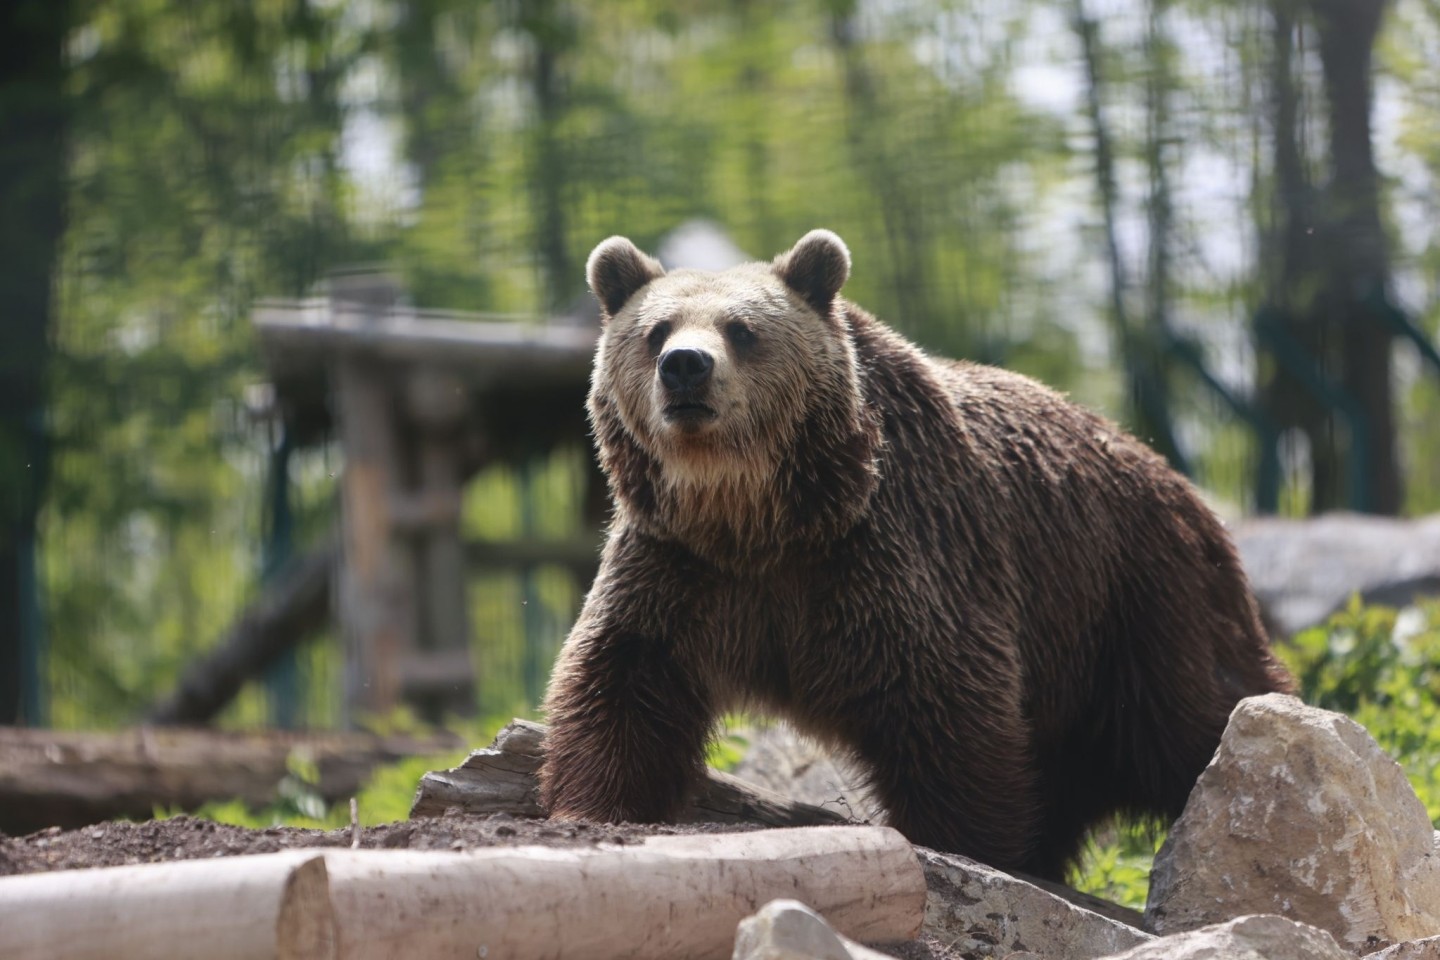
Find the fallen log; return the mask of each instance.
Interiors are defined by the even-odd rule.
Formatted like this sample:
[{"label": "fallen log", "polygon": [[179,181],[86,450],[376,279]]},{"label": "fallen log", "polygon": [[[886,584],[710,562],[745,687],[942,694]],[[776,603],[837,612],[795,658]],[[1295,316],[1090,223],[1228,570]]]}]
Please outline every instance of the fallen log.
[{"label": "fallen log", "polygon": [[150,818],[156,807],[193,809],[210,800],[238,798],[255,808],[274,802],[293,754],[314,762],[319,774],[318,793],[328,802],[342,801],[355,793],[376,766],[412,756],[441,754],[459,749],[461,742],[450,734],[421,737],[344,733],[305,734],[271,731],[237,732],[168,728],[144,728],[102,733],[0,727],[0,831],[18,835],[51,826],[71,828],[119,817]]},{"label": "fallen log", "polygon": [[337,560],[336,548],[329,546],[298,557],[279,573],[254,605],[246,609],[219,642],[186,669],[177,687],[167,699],[150,709],[145,722],[158,725],[194,725],[211,721],[238,694],[248,680],[261,674],[283,654],[323,627],[329,618],[332,572]]},{"label": "fallen log", "polygon": [[651,838],[640,845],[569,849],[523,847],[463,853],[328,850],[0,878],[0,956],[22,958],[145,960],[192,952],[220,958],[293,957],[363,960],[404,956],[612,958],[729,958],[738,922],[777,896],[796,897],[815,907],[843,936],[873,942],[900,942],[918,934],[925,909],[925,883],[918,861],[904,837],[886,827],[835,827]]},{"label": "fallen log", "polygon": [[[410,813],[411,818],[440,816],[453,807],[477,815],[498,813],[543,818],[536,775],[543,757],[544,725],[516,718],[502,730],[490,748],[474,751],[459,767],[427,773],[422,777]],[[680,817],[680,822],[751,823],[773,827],[837,824],[852,822],[839,812],[796,801],[711,769]]]}]

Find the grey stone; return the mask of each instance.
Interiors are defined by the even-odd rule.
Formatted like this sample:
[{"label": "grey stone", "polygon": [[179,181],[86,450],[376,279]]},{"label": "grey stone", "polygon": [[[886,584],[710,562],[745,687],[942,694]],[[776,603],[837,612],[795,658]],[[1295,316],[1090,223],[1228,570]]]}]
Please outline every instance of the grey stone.
[{"label": "grey stone", "polygon": [[925,871],[928,892],[923,933],[950,945],[966,957],[1006,957],[1016,953],[1030,953],[1067,960],[1087,960],[1106,956],[1156,939],[1134,927],[1083,908],[1029,883],[969,859],[917,847],[916,852]]},{"label": "grey stone", "polygon": [[1234,535],[1248,578],[1272,629],[1287,635],[1323,621],[1357,593],[1367,602],[1400,607],[1412,603],[1417,596],[1440,590],[1440,514],[1412,520],[1336,513],[1303,520],[1259,518],[1240,524]]},{"label": "grey stone", "polygon": [[1151,928],[1160,935],[1198,928],[1250,914],[1278,914],[1328,930],[1346,948],[1358,954],[1440,933],[1440,864],[1430,819],[1399,766],[1386,755],[1362,727],[1343,715],[1306,706],[1295,698],[1274,694],[1242,701],[1234,711],[1214,760],[1205,771],[1155,861],[1146,915]]},{"label": "grey stone", "polygon": [[1164,938],[1115,955],[1107,960],[1353,960],[1352,956],[1340,947],[1329,932],[1276,915],[1252,915]]},{"label": "grey stone", "polygon": [[1363,960],[1440,960],[1440,936],[1395,944],[1380,951],[1367,955]]},{"label": "grey stone", "polygon": [[738,927],[732,960],[888,960],[885,955],[848,940],[839,934],[817,913],[798,900],[777,899],[768,903],[755,914],[741,921]]}]

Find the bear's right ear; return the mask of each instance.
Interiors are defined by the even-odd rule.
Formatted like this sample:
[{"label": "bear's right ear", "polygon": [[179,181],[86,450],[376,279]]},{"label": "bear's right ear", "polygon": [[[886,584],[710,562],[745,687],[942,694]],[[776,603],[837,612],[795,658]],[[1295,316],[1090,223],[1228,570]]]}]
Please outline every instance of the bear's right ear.
[{"label": "bear's right ear", "polygon": [[664,275],[665,271],[659,262],[643,253],[627,237],[613,236],[598,244],[588,258],[586,269],[587,282],[602,306],[607,319],[620,311],[631,296],[647,283]]},{"label": "bear's right ear", "polygon": [[828,315],[833,301],[849,276],[851,261],[848,249],[840,237],[828,230],[817,229],[809,232],[789,251],[776,257],[773,267],[778,276],[823,316]]}]

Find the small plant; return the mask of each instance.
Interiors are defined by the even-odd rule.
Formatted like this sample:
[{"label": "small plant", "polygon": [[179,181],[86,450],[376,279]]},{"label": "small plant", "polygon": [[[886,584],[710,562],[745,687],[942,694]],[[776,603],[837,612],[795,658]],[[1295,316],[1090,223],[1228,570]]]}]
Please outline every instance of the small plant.
[{"label": "small plant", "polygon": [[1368,730],[1378,743],[1402,766],[1433,821],[1440,822],[1440,601],[1431,601],[1402,611],[1361,605],[1357,597],[1325,625],[1301,632],[1280,652],[1300,684],[1302,697],[1307,703],[1348,714]]},{"label": "small plant", "polygon": [[1125,824],[1112,826],[1096,834],[1085,852],[1075,886],[1080,890],[1136,910],[1143,910],[1148,892],[1149,876],[1153,859],[1164,839],[1165,831],[1154,824]]}]

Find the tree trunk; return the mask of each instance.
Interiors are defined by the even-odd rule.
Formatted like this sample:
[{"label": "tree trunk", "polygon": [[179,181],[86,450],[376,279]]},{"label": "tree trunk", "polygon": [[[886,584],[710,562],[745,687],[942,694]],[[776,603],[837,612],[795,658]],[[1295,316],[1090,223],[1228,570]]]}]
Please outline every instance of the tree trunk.
[{"label": "tree trunk", "polygon": [[840,0],[831,6],[831,36],[842,65],[845,95],[846,139],[852,160],[878,200],[878,210],[885,233],[889,265],[889,281],[896,309],[895,320],[904,328],[924,325],[935,316],[930,301],[925,251],[926,235],[921,213],[911,195],[903,187],[903,173],[894,162],[885,133],[887,110],[877,89],[876,79],[866,62],[864,48],[859,39],[858,4],[853,0]]},{"label": "tree trunk", "polygon": [[46,485],[48,441],[45,428],[46,372],[50,350],[49,331],[57,250],[63,227],[66,110],[63,53],[70,7],[62,0],[22,0],[5,5],[0,17],[0,211],[0,303],[4,303],[4,322],[0,324],[0,723],[34,723],[41,720],[38,676],[39,634],[35,539],[38,513]]},{"label": "tree trunk", "polygon": [[[1103,108],[1103,73],[1097,23],[1086,12],[1083,0],[1073,0],[1072,25],[1080,40],[1086,75],[1086,110],[1094,139],[1095,171],[1110,278],[1110,314],[1125,371],[1131,409],[1131,430],[1179,469],[1188,473],[1188,464],[1175,435],[1157,329],[1136,330],[1129,317],[1127,307],[1128,280],[1117,238],[1117,208],[1119,203],[1114,172],[1114,150]],[[1168,220],[1155,218],[1156,209],[1152,207],[1152,231],[1158,221],[1163,231],[1168,231]],[[1161,298],[1167,295],[1162,274],[1158,293]],[[1154,197],[1168,203],[1168,197],[1162,193]],[[1164,166],[1157,152],[1153,162]],[[1162,259],[1157,266],[1169,267]],[[1163,320],[1163,314],[1156,314],[1156,320]]]},{"label": "tree trunk", "polygon": [[[1274,127],[1274,161],[1275,197],[1267,245],[1275,251],[1266,270],[1266,295],[1286,336],[1322,369],[1328,368],[1325,329],[1315,316],[1315,293],[1307,280],[1317,275],[1318,213],[1302,149],[1299,98],[1292,56],[1297,22],[1293,0],[1276,0],[1272,7],[1271,107]],[[1262,404],[1281,429],[1297,428],[1307,437],[1310,448],[1311,512],[1319,513],[1340,508],[1342,492],[1337,482],[1342,461],[1329,409],[1321,399],[1301,381],[1290,366],[1276,362],[1262,374]]]},{"label": "tree trunk", "polygon": [[1369,512],[1390,515],[1398,513],[1404,501],[1396,447],[1390,329],[1379,312],[1389,281],[1388,259],[1380,211],[1380,191],[1371,138],[1372,50],[1388,0],[1313,0],[1329,114],[1331,175],[1326,192],[1328,231],[1327,298],[1333,307],[1342,353],[1342,384],[1358,404],[1368,430],[1362,475],[1366,487],[1364,504]]},{"label": "tree trunk", "polygon": [[[1389,332],[1377,308],[1384,300],[1389,271],[1379,210],[1379,183],[1371,146],[1370,95],[1371,52],[1387,0],[1276,0],[1272,6],[1273,40],[1272,106],[1275,130],[1275,223],[1269,239],[1279,252],[1268,273],[1268,302],[1276,311],[1275,324],[1294,350],[1270,343],[1275,367],[1262,375],[1265,407],[1280,426],[1298,428],[1308,437],[1311,455],[1311,513],[1347,508],[1385,514],[1398,513],[1402,498],[1395,437]],[[1314,187],[1302,150],[1300,98],[1292,56],[1297,31],[1311,19],[1316,29],[1328,112],[1329,147],[1328,182],[1323,190]],[[1296,365],[1310,365],[1316,378],[1343,394],[1344,406],[1296,373]],[[1345,463],[1359,461],[1347,474]]]},{"label": "tree trunk", "polygon": [[574,41],[574,28],[563,0],[526,0],[521,19],[522,29],[529,33],[534,45],[533,73],[531,79],[536,111],[532,169],[532,199],[534,210],[535,250],[542,268],[545,304],[548,309],[557,310],[569,301],[580,275],[572,266],[568,245],[567,205],[565,195],[566,163],[563,155],[564,141],[557,131],[566,111],[566,99],[560,67],[563,57]]}]

